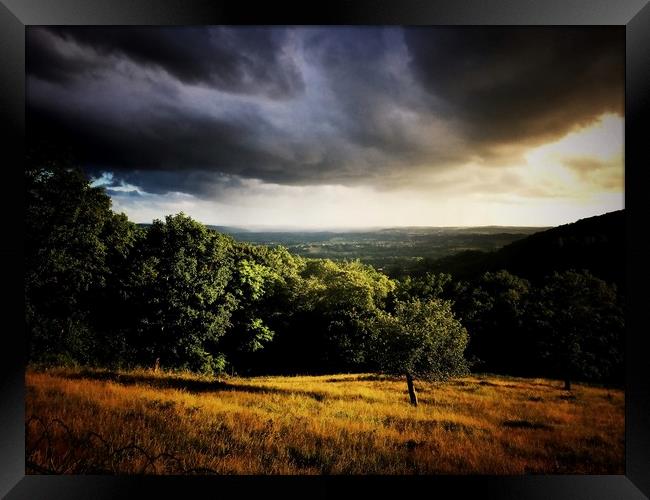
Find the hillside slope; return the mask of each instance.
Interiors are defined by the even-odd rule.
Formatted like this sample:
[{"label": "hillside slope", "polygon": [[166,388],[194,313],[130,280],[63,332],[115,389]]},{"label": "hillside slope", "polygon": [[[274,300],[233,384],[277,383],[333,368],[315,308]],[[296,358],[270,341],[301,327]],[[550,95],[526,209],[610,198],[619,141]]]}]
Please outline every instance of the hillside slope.
[{"label": "hillside slope", "polygon": [[625,290],[625,211],[622,210],[588,218],[536,233],[509,244],[494,252],[468,251],[423,264],[422,270],[450,273],[458,278],[468,279],[488,271],[503,269],[529,279],[538,279],[554,271],[560,271],[568,269],[586,269],[596,276],[606,281],[616,283],[620,289]]}]

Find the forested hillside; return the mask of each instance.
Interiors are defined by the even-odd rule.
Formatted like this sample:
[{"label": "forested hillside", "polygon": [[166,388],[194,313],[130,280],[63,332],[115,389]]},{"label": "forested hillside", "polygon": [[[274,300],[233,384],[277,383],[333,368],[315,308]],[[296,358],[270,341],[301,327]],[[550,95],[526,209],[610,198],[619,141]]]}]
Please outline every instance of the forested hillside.
[{"label": "forested hillside", "polygon": [[423,261],[414,272],[447,272],[459,278],[470,278],[486,272],[504,269],[528,279],[538,279],[553,271],[562,271],[570,269],[587,269],[596,276],[608,282],[616,283],[619,288],[625,290],[625,211],[622,210],[588,218],[533,234],[506,245],[502,248],[493,252],[470,251],[462,252],[434,261],[430,259]]}]

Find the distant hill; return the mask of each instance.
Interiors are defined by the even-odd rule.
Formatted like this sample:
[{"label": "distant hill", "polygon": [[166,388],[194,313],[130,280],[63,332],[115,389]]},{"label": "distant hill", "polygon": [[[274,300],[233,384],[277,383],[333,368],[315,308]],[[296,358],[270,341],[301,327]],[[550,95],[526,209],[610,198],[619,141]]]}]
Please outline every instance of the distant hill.
[{"label": "distant hill", "polygon": [[[311,258],[326,258],[336,260],[359,259],[366,264],[370,264],[392,277],[400,277],[418,267],[423,260],[428,262],[463,251],[479,251],[479,253],[493,251],[536,232],[548,229],[544,227],[498,226],[464,227],[427,227],[423,226],[403,227],[389,227],[369,229],[325,230],[287,230],[277,227],[260,230],[254,227],[243,227],[208,225],[209,228],[228,235],[239,241],[253,244],[273,246],[282,245],[292,253]],[[139,224],[144,227],[149,224]]]},{"label": "distant hill", "polygon": [[485,226],[487,227],[401,227],[340,231],[329,230],[317,231],[261,231],[249,230],[240,232],[232,228],[221,228],[222,232],[226,232],[239,241],[272,246],[281,245],[285,247],[291,252],[302,256],[314,258],[327,258],[335,260],[358,259],[365,263],[370,264],[394,277],[408,273],[411,268],[418,265],[423,259],[433,260],[465,250],[490,251],[498,249],[507,244],[546,228],[530,227]]},{"label": "distant hill", "polygon": [[420,271],[427,270],[439,272],[447,272],[458,278],[467,279],[477,276],[487,271],[505,269],[519,276],[534,280],[556,271],[571,269],[586,269],[596,276],[606,281],[616,283],[620,289],[625,289],[625,211],[621,210],[583,219],[533,234],[504,246],[500,249],[492,252],[474,251],[465,251],[433,261],[428,260],[420,265]]}]

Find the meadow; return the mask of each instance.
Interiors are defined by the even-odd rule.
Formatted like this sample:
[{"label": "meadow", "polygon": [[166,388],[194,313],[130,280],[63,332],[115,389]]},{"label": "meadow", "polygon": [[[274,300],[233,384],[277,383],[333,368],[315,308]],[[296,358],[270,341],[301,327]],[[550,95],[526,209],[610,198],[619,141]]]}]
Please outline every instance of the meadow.
[{"label": "meadow", "polygon": [[46,370],[29,369],[26,375],[26,473],[225,474],[523,474],[527,473],[592,474],[624,474],[624,394],[622,390],[575,383],[572,392],[563,391],[561,381],[484,375],[473,375],[442,382],[415,381],[420,405],[410,406],[404,379],[368,374],[280,377],[220,378],[147,370],[122,371],[59,368]]}]

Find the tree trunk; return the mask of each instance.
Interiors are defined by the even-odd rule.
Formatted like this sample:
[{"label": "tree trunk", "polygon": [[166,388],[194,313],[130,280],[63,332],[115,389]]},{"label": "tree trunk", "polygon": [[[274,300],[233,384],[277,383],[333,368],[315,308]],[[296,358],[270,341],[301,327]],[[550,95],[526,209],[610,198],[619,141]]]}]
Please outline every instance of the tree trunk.
[{"label": "tree trunk", "polygon": [[571,382],[569,377],[566,377],[564,383],[564,390],[570,391],[571,389]]},{"label": "tree trunk", "polygon": [[410,402],[413,406],[417,406],[418,405],[417,396],[414,387],[413,382],[413,378],[411,374],[407,373],[406,376],[408,390],[410,398]]}]

